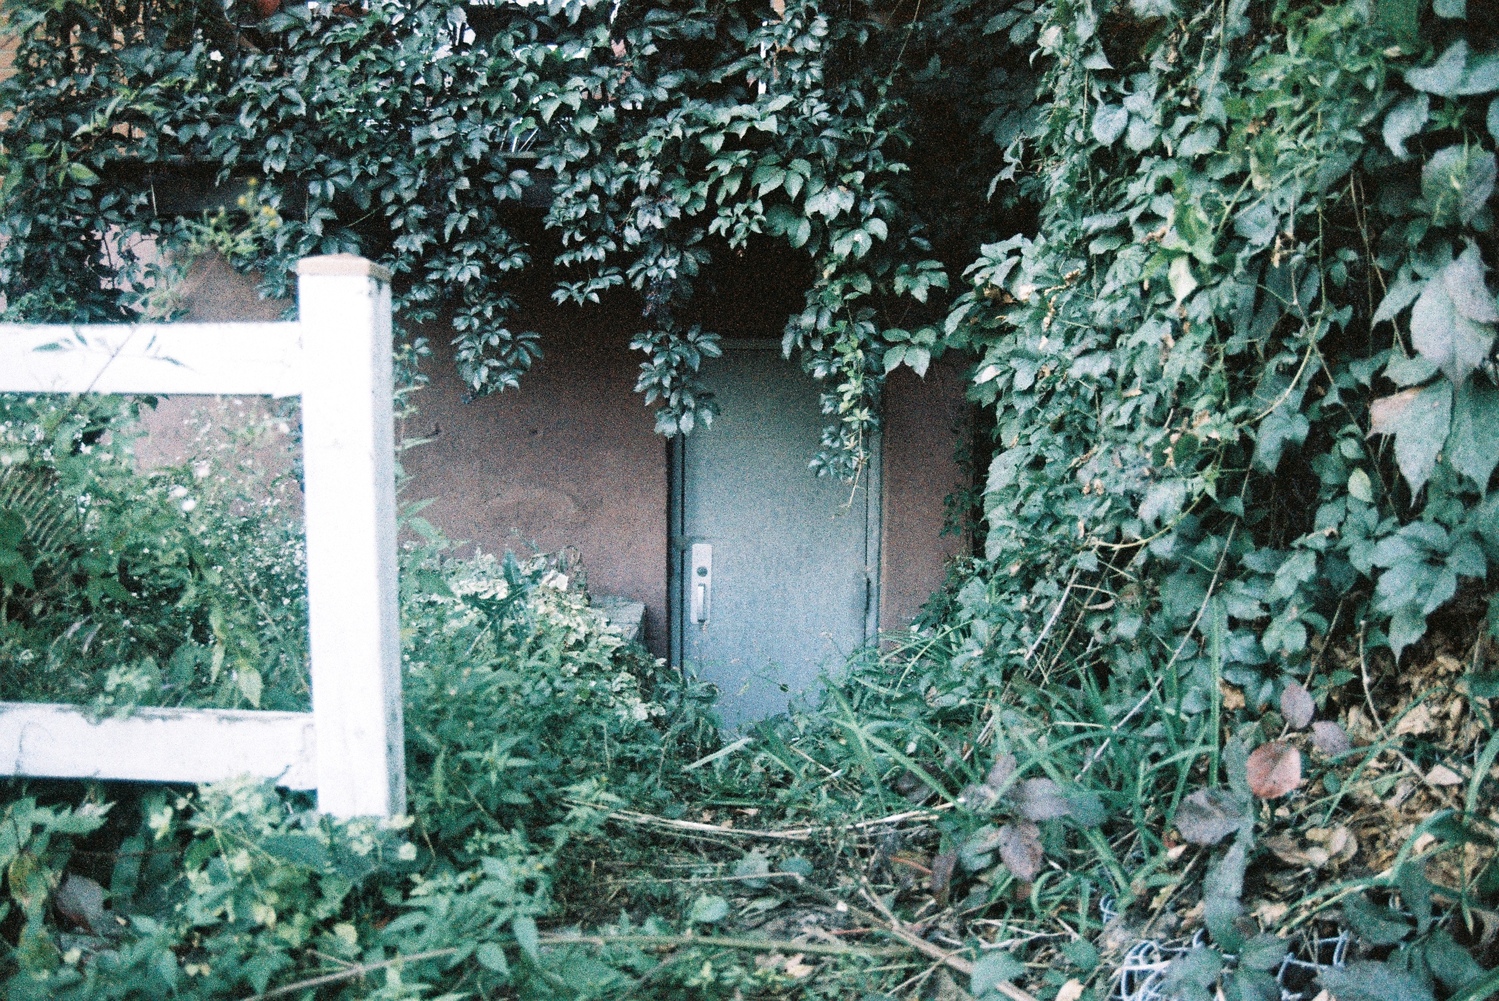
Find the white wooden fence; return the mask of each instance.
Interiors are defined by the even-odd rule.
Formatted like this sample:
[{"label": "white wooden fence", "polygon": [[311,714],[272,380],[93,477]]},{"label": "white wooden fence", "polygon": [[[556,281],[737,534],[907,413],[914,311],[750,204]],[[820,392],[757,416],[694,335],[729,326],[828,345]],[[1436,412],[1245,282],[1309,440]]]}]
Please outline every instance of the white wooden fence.
[{"label": "white wooden fence", "polygon": [[86,326],[0,325],[0,392],[61,393],[301,395],[302,407],[312,709],[310,713],[142,708],[127,718],[92,721],[75,706],[0,702],[0,775],[198,783],[251,773],[292,789],[316,789],[319,810],[337,816],[391,816],[405,809],[395,525],[390,274],[358,256],[336,255],[300,261],[298,322]]}]

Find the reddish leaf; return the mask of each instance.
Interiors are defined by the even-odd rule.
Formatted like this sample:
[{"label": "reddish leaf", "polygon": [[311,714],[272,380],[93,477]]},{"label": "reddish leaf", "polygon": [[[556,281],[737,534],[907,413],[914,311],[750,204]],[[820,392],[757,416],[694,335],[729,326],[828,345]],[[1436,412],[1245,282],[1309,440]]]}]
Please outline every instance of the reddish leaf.
[{"label": "reddish leaf", "polygon": [[1294,729],[1304,729],[1310,724],[1315,714],[1315,703],[1306,688],[1296,681],[1288,681],[1284,688],[1280,700],[1281,712],[1287,723]]},{"label": "reddish leaf", "polygon": [[1068,815],[1072,809],[1055,782],[1044,777],[1025,781],[1011,792],[1016,811],[1027,820],[1038,821],[1055,819]]},{"label": "reddish leaf", "polygon": [[1272,799],[1287,794],[1299,786],[1302,780],[1301,758],[1298,749],[1283,741],[1272,741],[1258,747],[1248,757],[1246,770],[1248,783],[1251,791],[1257,798]]},{"label": "reddish leaf", "polygon": [[1338,723],[1329,721],[1317,721],[1312,726],[1312,744],[1322,754],[1331,756],[1347,752],[1352,749],[1351,740],[1343,729]]},{"label": "reddish leaf", "polygon": [[1039,873],[1044,857],[1044,851],[1039,838],[1039,829],[1034,823],[1020,821],[1003,825],[998,832],[1000,858],[1015,877],[1023,882],[1032,882]]},{"label": "reddish leaf", "polygon": [[1243,804],[1229,792],[1219,789],[1201,789],[1186,797],[1179,806],[1174,818],[1175,825],[1185,841],[1199,845],[1211,845],[1236,832],[1245,821],[1247,816]]}]

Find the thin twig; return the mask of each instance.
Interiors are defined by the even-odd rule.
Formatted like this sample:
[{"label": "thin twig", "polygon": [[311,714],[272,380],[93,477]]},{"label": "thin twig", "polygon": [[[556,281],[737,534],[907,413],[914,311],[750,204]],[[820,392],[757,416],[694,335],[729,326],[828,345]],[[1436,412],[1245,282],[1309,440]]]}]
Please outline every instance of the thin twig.
[{"label": "thin twig", "polygon": [[[966,976],[972,976],[975,964],[953,952],[945,950],[911,932],[907,927],[880,899],[865,886],[859,892],[877,909],[888,924],[888,932],[912,948]],[[1007,981],[1001,981],[993,987],[1014,1001],[1038,1001],[1031,994]]]},{"label": "thin twig", "polygon": [[1372,721],[1376,730],[1382,731],[1384,726],[1375,707],[1372,695],[1366,654],[1365,641],[1366,622],[1360,622],[1359,635],[1359,658],[1361,679],[1366,702],[1370,712]]},{"label": "thin twig", "polygon": [[356,978],[378,970],[409,962],[417,962],[449,956],[459,952],[457,946],[394,958],[376,963],[359,964],[340,971],[300,981],[247,997],[244,1001],[269,1001],[274,998],[282,997],[313,988]]},{"label": "thin twig", "polygon": [[669,819],[631,811],[615,811],[608,815],[609,819],[621,822],[666,829],[731,837],[802,841],[808,840],[820,829],[811,827],[778,831],[733,828],[709,823]]},{"label": "thin twig", "polygon": [[954,804],[946,803],[931,807],[921,808],[849,824],[832,826],[812,826],[780,830],[744,829],[700,822],[670,819],[632,811],[616,811],[609,814],[609,818],[618,822],[700,834],[710,834],[728,837],[759,838],[778,840],[806,841],[817,835],[859,830],[899,823],[910,820],[935,818],[939,811],[952,808]]}]

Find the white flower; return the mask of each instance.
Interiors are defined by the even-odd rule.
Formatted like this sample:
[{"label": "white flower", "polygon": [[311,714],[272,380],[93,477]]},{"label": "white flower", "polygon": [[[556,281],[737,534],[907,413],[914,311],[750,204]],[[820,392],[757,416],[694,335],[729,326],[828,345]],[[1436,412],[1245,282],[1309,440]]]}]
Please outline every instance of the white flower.
[{"label": "white flower", "polygon": [[185,513],[189,513],[195,509],[197,505],[197,501],[190,497],[181,502],[181,510]]}]

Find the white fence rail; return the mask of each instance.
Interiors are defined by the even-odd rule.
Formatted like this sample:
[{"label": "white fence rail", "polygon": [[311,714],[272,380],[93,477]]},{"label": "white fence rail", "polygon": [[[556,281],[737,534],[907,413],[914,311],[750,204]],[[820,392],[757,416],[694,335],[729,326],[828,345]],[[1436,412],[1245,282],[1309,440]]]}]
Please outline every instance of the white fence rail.
[{"label": "white fence rail", "polygon": [[299,266],[298,322],[92,326],[0,325],[0,392],[283,395],[302,396],[312,712],[305,713],[143,708],[127,718],[92,721],[75,706],[0,702],[0,775],[203,783],[248,773],[294,789],[316,789],[319,810],[340,817],[402,813],[405,789],[396,562],[390,275],[384,268],[350,254],[304,259]]}]

